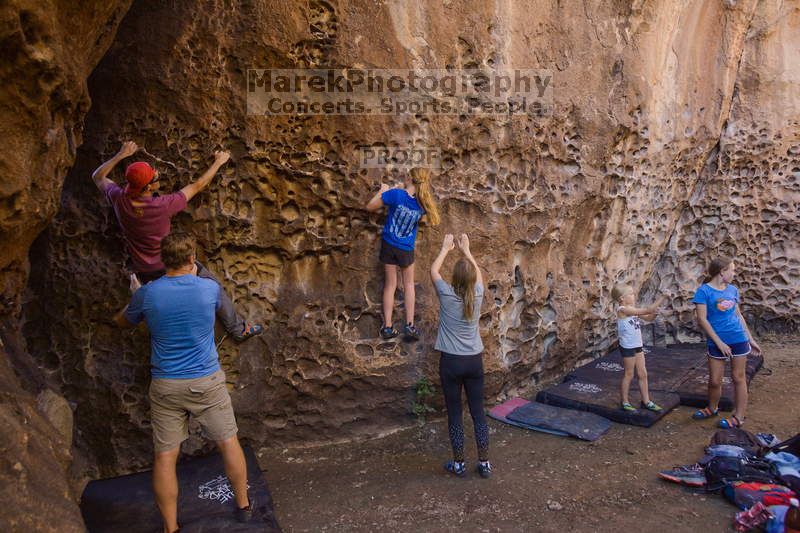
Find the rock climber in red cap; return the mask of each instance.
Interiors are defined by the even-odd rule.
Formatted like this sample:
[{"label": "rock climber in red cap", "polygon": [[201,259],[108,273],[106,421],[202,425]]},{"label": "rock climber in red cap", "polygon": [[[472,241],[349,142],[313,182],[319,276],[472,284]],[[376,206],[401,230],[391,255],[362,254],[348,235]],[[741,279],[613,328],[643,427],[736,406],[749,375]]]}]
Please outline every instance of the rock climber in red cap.
[{"label": "rock climber in red cap", "polygon": [[[123,232],[135,278],[132,282],[132,287],[141,283],[147,283],[161,277],[165,272],[165,267],[161,259],[161,240],[170,233],[172,217],[184,209],[188,201],[207,187],[217,172],[231,158],[227,151],[216,151],[213,163],[200,178],[171,194],[159,195],[159,172],[146,162],[134,162],[125,169],[127,185],[124,189],[106,177],[119,162],[135,153],[139,147],[132,140],[123,143],[118,153],[95,170],[91,177],[95,184],[105,196],[113,208]],[[263,332],[260,325],[247,323],[238,316],[229,297],[223,290],[217,315],[227,332],[238,342]],[[208,270],[198,262],[197,276],[218,282]]]}]

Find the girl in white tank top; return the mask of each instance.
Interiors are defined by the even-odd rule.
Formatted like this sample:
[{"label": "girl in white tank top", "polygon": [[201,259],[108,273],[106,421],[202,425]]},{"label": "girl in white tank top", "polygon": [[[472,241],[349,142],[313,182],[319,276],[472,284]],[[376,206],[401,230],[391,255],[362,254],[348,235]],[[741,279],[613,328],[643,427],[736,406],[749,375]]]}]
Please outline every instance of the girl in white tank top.
[{"label": "girl in white tank top", "polygon": [[635,307],[635,296],[631,287],[627,286],[615,286],[612,292],[612,299],[617,306],[617,326],[620,350],[622,356],[624,371],[620,389],[621,395],[621,408],[626,411],[636,411],[635,407],[630,403],[629,396],[630,385],[635,372],[637,376],[642,399],[641,406],[646,409],[654,411],[662,411],[661,407],[650,399],[641,332],[641,319],[654,320],[662,301],[660,296],[653,305],[643,308]]}]

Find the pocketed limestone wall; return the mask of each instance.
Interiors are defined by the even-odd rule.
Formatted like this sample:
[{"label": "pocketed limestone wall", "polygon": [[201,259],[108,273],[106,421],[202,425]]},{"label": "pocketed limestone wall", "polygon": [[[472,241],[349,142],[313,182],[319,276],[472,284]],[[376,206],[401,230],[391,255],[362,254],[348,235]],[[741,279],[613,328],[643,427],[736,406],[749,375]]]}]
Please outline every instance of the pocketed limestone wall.
[{"label": "pocketed limestone wall", "polygon": [[[25,332],[34,361],[76,407],[76,447],[94,458],[97,473],[118,473],[148,464],[150,449],[146,395],[148,346],[146,332],[119,333],[109,319],[128,299],[121,239],[112,214],[88,178],[92,170],[129,138],[146,147],[169,189],[176,189],[203,171],[216,147],[231,149],[234,158],[174,224],[198,236],[205,260],[246,315],[267,325],[263,337],[238,346],[226,342],[221,349],[243,438],[258,446],[325,442],[382,432],[408,423],[414,385],[423,375],[436,382],[435,330],[436,300],[426,274],[444,234],[468,232],[488,286],[481,316],[489,401],[556,379],[579,361],[608,350],[615,340],[609,293],[614,282],[631,283],[646,299],[659,290],[675,297],[666,320],[672,331],[691,325],[687,291],[697,283],[699,265],[714,251],[731,243],[748,251],[741,276],[749,314],[766,326],[796,327],[796,271],[796,198],[790,175],[796,162],[783,114],[765,103],[792,99],[791,89],[774,79],[789,76],[797,59],[783,52],[783,63],[763,58],[796,45],[796,10],[786,4],[774,13],[765,2],[655,2],[575,4],[538,2],[311,2],[160,2],[143,0],[132,5],[109,52],[88,80],[93,102],[75,164],[66,177],[60,210],[33,248]],[[245,114],[246,69],[343,66],[443,69],[517,67],[551,69],[555,110],[549,117],[399,115],[387,117],[311,116],[252,117]],[[422,224],[417,246],[417,321],[424,334],[417,344],[380,341],[382,270],[376,258],[382,217],[363,210],[381,176],[359,168],[359,146],[434,146],[442,151],[443,167],[433,182],[444,222],[438,227]],[[727,237],[713,231],[716,210],[725,211]],[[749,189],[736,198],[731,174],[744,177]],[[757,30],[778,16],[780,32]],[[772,187],[782,171],[786,192]],[[748,112],[757,112],[759,125],[752,127]],[[751,287],[761,291],[760,299],[749,296]],[[716,194],[732,195],[721,206]],[[403,316],[400,292],[396,317]],[[784,287],[773,282],[786,274]]]}]

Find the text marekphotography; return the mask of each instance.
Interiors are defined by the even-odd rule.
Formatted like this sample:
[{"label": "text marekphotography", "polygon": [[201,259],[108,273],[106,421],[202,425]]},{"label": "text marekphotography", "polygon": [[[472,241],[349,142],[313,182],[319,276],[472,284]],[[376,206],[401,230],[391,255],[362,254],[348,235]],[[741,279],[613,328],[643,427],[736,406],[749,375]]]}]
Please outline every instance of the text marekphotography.
[{"label": "text marekphotography", "polygon": [[247,74],[247,114],[252,115],[419,115],[478,115],[547,116],[552,114],[553,86],[551,71],[541,69],[461,70],[309,69],[248,69]]}]

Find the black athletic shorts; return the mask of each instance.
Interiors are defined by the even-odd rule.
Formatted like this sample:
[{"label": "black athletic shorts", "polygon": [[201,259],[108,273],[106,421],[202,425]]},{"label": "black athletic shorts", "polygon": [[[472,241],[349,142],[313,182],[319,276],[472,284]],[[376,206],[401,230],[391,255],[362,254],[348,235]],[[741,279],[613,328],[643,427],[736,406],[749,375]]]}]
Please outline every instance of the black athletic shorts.
[{"label": "black athletic shorts", "polygon": [[620,346],[620,351],[623,358],[632,357],[636,356],[639,353],[644,351],[642,346],[635,348],[625,348]]},{"label": "black athletic shorts", "polygon": [[380,248],[379,259],[383,264],[394,265],[404,268],[409,266],[414,263],[414,250],[402,250],[387,243],[386,241],[382,239]]}]

